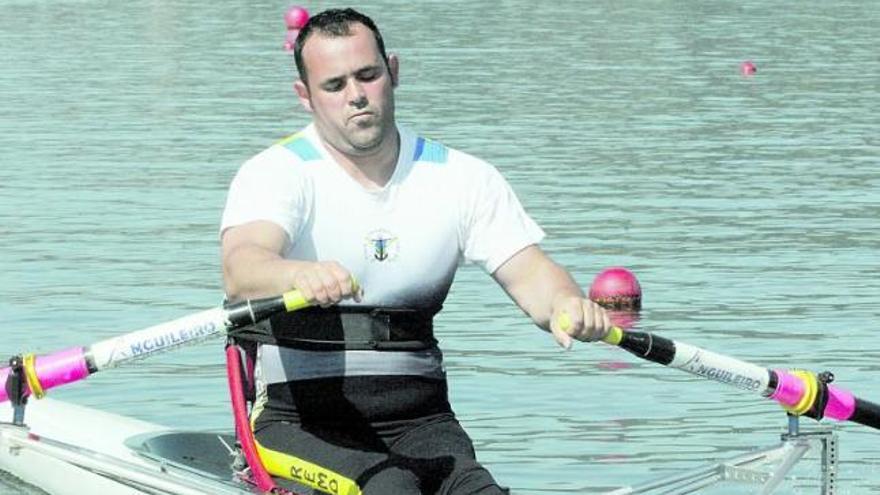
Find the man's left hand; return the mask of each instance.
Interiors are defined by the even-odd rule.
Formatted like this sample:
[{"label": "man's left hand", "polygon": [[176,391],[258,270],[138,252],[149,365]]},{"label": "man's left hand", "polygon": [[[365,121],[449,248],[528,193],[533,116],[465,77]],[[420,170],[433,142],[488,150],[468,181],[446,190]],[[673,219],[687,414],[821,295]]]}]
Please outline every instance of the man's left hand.
[{"label": "man's left hand", "polygon": [[565,349],[570,349],[574,339],[587,342],[600,340],[606,336],[612,325],[608,315],[602,307],[590,300],[582,297],[567,296],[558,298],[554,302],[550,324],[551,332],[557,343]]}]

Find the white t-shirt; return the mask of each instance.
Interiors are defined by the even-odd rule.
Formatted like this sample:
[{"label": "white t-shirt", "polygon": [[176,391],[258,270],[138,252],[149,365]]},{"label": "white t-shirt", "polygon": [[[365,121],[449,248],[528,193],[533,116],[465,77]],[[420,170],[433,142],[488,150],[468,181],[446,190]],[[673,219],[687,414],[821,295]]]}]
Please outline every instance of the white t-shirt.
[{"label": "white t-shirt", "polygon": [[274,222],[285,230],[289,238],[284,255],[287,259],[337,261],[358,279],[365,291],[362,305],[419,308],[440,307],[447,294],[457,267],[463,261],[477,263],[490,274],[518,251],[541,240],[545,234],[525,212],[509,185],[493,166],[472,156],[418,136],[400,127],[400,153],[393,176],[380,191],[368,191],[352,179],[326,151],[314,127],[310,126],[261,152],[243,165],[232,182],[222,220],[222,229],[259,220]]}]

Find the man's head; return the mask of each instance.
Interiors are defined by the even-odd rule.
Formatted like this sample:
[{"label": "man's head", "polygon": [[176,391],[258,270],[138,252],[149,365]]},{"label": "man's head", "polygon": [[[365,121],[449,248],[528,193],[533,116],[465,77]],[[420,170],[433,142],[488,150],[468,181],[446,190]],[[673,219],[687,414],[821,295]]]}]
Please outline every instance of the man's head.
[{"label": "man's head", "polygon": [[295,84],[295,89],[304,108],[312,114],[315,125],[324,142],[339,152],[352,156],[370,155],[397,145],[397,138],[394,117],[394,91],[398,77],[398,58],[394,55],[386,55],[382,39],[374,23],[367,17],[351,9],[325,11],[311,18],[301,31],[293,48],[301,78]]},{"label": "man's head", "polygon": [[307,83],[308,75],[302,55],[303,47],[308,37],[315,33],[320,33],[326,36],[351,36],[352,24],[361,24],[369,29],[372,33],[381,56],[387,62],[388,58],[385,49],[383,38],[378,28],[371,18],[351,8],[345,9],[329,9],[309,18],[308,22],[300,30],[294,45],[294,58],[300,79]]}]

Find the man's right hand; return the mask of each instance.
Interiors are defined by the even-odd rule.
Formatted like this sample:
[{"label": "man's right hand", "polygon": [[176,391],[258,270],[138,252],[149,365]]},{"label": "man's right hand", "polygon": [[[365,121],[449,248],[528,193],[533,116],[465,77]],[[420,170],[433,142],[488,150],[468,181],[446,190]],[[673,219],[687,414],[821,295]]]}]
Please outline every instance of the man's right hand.
[{"label": "man's right hand", "polygon": [[353,275],[336,261],[319,261],[305,263],[297,270],[292,279],[293,287],[301,291],[303,296],[310,304],[328,307],[350,298],[357,302],[361,301],[362,291]]},{"label": "man's right hand", "polygon": [[282,255],[289,243],[286,232],[279,226],[269,221],[255,221],[227,229],[222,236],[222,249],[225,290],[231,301],[257,297],[267,297],[298,288],[308,303],[312,305],[329,306],[350,298],[360,303],[362,292],[352,274],[336,261],[309,261],[284,259]]}]

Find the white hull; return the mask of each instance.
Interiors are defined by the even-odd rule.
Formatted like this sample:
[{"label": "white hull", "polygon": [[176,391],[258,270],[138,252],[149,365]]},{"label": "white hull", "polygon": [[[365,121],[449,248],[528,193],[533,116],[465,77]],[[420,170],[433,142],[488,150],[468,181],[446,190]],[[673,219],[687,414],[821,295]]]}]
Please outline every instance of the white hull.
[{"label": "white hull", "polygon": [[[26,428],[0,423],[0,469],[53,495],[77,495],[88,494],[111,495],[171,494],[180,495],[253,493],[225,482],[221,482],[146,459],[125,446],[125,441],[133,437],[172,431],[163,426],[50,399],[36,400],[31,399],[27,407],[25,417]],[[12,410],[8,403],[0,404],[0,421],[6,422],[12,419]]]},{"label": "white hull", "polygon": [[[206,495],[252,495],[256,492],[241,483],[232,481],[231,469],[227,471],[227,445],[218,435],[181,432],[158,425],[50,399],[31,400],[27,408],[25,421],[29,427],[19,427],[0,422],[0,470],[5,471],[53,495]],[[701,489],[723,482],[737,481],[762,486],[762,493],[775,493],[794,465],[811,448],[822,454],[822,493],[833,493],[837,468],[837,440],[832,431],[798,433],[796,417],[790,424],[790,432],[780,444],[653,482],[606,492],[610,495],[702,493]],[[7,402],[0,405],[0,421],[11,420],[12,412]],[[174,459],[213,460],[213,464],[185,464]],[[160,444],[172,447],[163,455],[159,453]],[[177,442],[162,442],[173,437]]]}]

